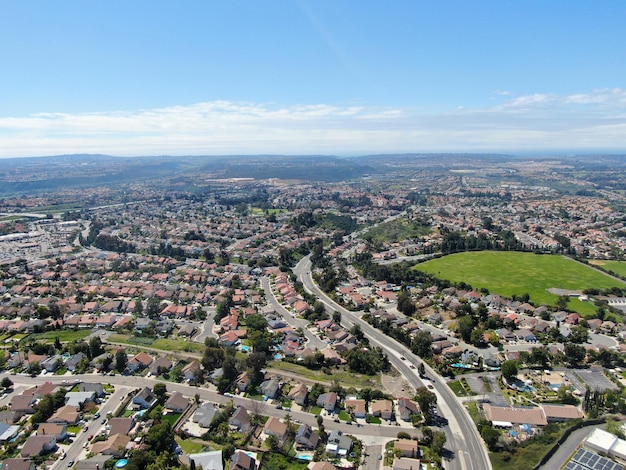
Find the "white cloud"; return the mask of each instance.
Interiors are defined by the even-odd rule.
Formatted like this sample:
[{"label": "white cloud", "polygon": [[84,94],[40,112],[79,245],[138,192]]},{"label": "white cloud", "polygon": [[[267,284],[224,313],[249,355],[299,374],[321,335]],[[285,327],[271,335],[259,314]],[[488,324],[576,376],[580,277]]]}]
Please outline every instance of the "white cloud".
[{"label": "white cloud", "polygon": [[586,151],[603,150],[626,151],[626,90],[615,88],[568,95],[545,93],[517,96],[501,91],[497,106],[474,109],[462,106],[437,114],[425,114],[408,107],[378,107],[311,104],[284,106],[268,103],[217,101],[189,105],[107,113],[42,113],[24,117],[0,116],[0,156],[49,155],[63,153],[107,153],[117,155],[144,155],[157,154],[184,155],[195,154],[316,153],[345,154],[414,151],[484,151],[575,150]]}]

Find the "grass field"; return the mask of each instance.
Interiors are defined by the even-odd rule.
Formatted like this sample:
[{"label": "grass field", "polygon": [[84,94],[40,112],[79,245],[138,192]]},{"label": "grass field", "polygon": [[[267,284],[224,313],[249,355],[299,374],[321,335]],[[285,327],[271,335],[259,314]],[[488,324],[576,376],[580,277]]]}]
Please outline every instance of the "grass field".
[{"label": "grass field", "polygon": [[[624,287],[626,283],[610,277],[591,268],[561,256],[553,255],[539,255],[530,253],[485,251],[459,253],[428,261],[418,265],[414,268],[432,274],[441,279],[470,284],[475,289],[486,288],[492,293],[509,297],[528,293],[531,301],[537,304],[555,305],[558,296],[548,292],[548,288],[559,288],[573,290],[583,290],[589,288],[597,288]],[[570,308],[581,307],[575,303],[571,303]]]},{"label": "grass field", "polygon": [[368,376],[360,374],[355,374],[350,372],[346,369],[331,369],[332,374],[328,375],[320,370],[312,370],[300,365],[284,361],[270,361],[267,366],[275,369],[295,373],[307,379],[318,382],[325,382],[330,383],[334,380],[339,381],[343,387],[348,387],[363,388],[367,387],[376,388],[380,388],[380,375]]},{"label": "grass field", "polygon": [[192,439],[181,439],[180,437],[176,437],[175,440],[180,446],[186,454],[193,454],[203,452],[206,447],[207,449],[207,444],[202,443]]},{"label": "grass field", "polygon": [[28,341],[32,340],[48,342],[50,343],[54,342],[57,336],[62,343],[66,343],[74,341],[83,339],[92,333],[93,329],[81,329],[79,330],[59,330],[49,331],[42,333],[34,333],[28,336]]},{"label": "grass field", "polygon": [[162,350],[169,351],[177,351],[192,352],[203,353],[205,349],[203,344],[191,342],[175,340],[171,339],[159,338],[152,343],[151,347]]},{"label": "grass field", "polygon": [[626,262],[622,261],[604,260],[591,260],[590,264],[597,266],[603,269],[608,271],[612,271],[620,276],[626,276]]}]

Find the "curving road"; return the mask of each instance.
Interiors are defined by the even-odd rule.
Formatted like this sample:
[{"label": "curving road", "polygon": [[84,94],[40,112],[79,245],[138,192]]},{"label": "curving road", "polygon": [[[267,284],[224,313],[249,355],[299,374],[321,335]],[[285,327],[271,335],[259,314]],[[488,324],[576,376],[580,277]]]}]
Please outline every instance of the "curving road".
[{"label": "curving road", "polygon": [[[486,470],[492,468],[486,447],[477,430],[469,414],[441,377],[424,362],[429,377],[435,378],[432,383],[433,391],[437,397],[437,404],[442,413],[448,420],[448,426],[444,427],[447,439],[446,447],[454,451],[456,458],[443,462],[447,469],[454,470]],[[360,318],[360,312],[353,312],[346,309],[329,298],[314,282],[312,277],[310,257],[308,256],[300,261],[294,269],[294,273],[298,276],[307,291],[316,295],[320,301],[324,303],[329,312],[338,311],[342,314],[342,326],[349,328],[358,323],[362,330],[367,336],[371,343],[382,348],[387,354],[391,363],[415,386],[420,387],[423,383],[419,377],[416,369],[410,368],[410,363],[417,364],[421,361],[408,348],[385,335]],[[400,358],[405,356],[406,360]]]},{"label": "curving road", "polygon": [[300,328],[307,340],[307,346],[314,350],[318,349],[320,350],[327,347],[327,343],[319,338],[308,328],[309,322],[302,318],[298,318],[289,311],[279,302],[271,288],[270,278],[266,277],[261,277],[261,286],[265,292],[265,296],[268,302],[283,319],[291,326],[296,329]]}]

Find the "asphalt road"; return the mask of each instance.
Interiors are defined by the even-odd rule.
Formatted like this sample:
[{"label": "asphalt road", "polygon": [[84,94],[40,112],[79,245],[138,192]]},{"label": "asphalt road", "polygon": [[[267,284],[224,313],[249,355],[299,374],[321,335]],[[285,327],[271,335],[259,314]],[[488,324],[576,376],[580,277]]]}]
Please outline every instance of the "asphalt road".
[{"label": "asphalt road", "polygon": [[307,346],[314,350],[317,349],[321,350],[327,347],[327,343],[316,336],[313,332],[308,329],[308,321],[294,316],[292,312],[288,311],[276,298],[271,288],[269,277],[261,277],[261,286],[265,292],[265,296],[268,302],[281,317],[291,326],[296,329],[299,328],[302,330],[304,335],[307,340]]},{"label": "asphalt road", "polygon": [[[428,377],[433,378],[433,391],[437,397],[437,404],[441,414],[448,419],[448,425],[443,428],[447,438],[446,448],[454,452],[454,458],[444,462],[445,467],[451,470],[486,470],[492,468],[485,445],[480,436],[469,414],[440,376],[425,363]],[[339,311],[342,315],[342,326],[349,328],[355,324],[359,324],[362,330],[367,336],[371,343],[382,348],[387,354],[391,363],[416,387],[423,386],[416,369],[409,368],[411,363],[416,366],[422,361],[407,348],[360,319],[361,312],[351,312],[333,301],[322,291],[315,284],[312,277],[310,260],[308,256],[301,260],[294,269],[294,273],[298,276],[306,289],[317,296],[326,306],[329,311]],[[404,362],[400,357],[405,357]]]},{"label": "asphalt road", "polygon": [[[155,383],[164,381],[152,378],[144,377],[118,375],[112,376],[102,376],[98,374],[83,374],[70,377],[84,382],[101,383],[108,383],[115,386],[116,390],[100,408],[101,418],[94,423],[88,423],[89,428],[88,432],[81,432],[76,438],[67,453],[66,462],[81,457],[83,450],[83,445],[89,435],[99,433],[103,427],[101,420],[109,410],[114,411],[120,404],[120,398],[125,396],[131,391],[146,386],[152,389]],[[317,416],[309,413],[292,410],[288,411],[277,409],[269,403],[238,396],[225,396],[217,393],[215,388],[201,387],[169,382],[165,382],[169,392],[177,391],[189,398],[194,399],[195,395],[199,395],[200,400],[221,404],[232,402],[235,406],[242,405],[246,407],[250,413],[255,413],[284,419],[287,414],[294,420],[317,427]],[[399,431],[406,430],[402,427],[385,425],[371,424],[358,426],[353,424],[348,425],[344,422],[336,423],[330,416],[323,416],[324,427],[329,432],[336,429],[346,434],[350,434],[370,442],[396,438]],[[48,382],[61,384],[69,376],[36,376],[0,374],[0,380],[7,375],[14,383],[16,391],[20,386],[29,387]]]}]

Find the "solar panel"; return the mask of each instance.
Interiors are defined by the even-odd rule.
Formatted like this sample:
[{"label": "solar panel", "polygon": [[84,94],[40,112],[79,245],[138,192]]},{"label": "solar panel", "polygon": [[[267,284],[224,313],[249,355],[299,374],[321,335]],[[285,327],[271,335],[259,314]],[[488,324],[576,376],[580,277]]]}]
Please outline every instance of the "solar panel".
[{"label": "solar panel", "polygon": [[565,465],[564,470],[624,470],[623,466],[619,464],[586,449],[580,448],[576,452],[570,461]]}]

